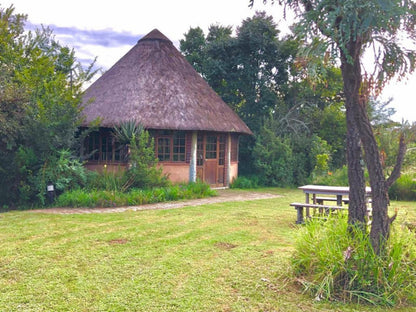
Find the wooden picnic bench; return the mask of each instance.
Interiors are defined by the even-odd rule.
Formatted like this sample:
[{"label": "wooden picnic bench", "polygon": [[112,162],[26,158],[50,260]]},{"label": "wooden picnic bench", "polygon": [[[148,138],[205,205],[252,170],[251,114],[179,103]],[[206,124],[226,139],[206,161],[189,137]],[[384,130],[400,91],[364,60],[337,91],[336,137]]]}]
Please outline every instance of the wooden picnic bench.
[{"label": "wooden picnic bench", "polygon": [[312,217],[310,213],[310,208],[314,209],[313,217],[314,216],[315,218],[317,214],[319,218],[320,217],[324,217],[327,216],[332,213],[338,211],[347,210],[347,207],[329,205],[317,204],[304,203],[300,203],[294,202],[296,203],[291,203],[290,206],[293,206],[297,211],[297,217],[296,224],[303,224],[304,222],[304,208],[306,208],[306,215],[307,219]]},{"label": "wooden picnic bench", "polygon": [[[319,217],[324,217],[335,211],[340,211],[348,209],[342,205],[349,203],[349,187],[335,186],[309,185],[306,185],[299,187],[305,194],[305,203],[291,203],[290,206],[294,206],[297,211],[297,218],[296,223],[299,224],[304,223],[304,208],[306,211],[306,217],[311,219],[310,209],[314,209],[314,217],[317,210]],[[371,188],[366,187],[366,201],[370,210],[371,198]],[[328,201],[331,202],[336,202],[336,205],[331,205],[323,204]],[[371,210],[367,212],[371,214]]]}]

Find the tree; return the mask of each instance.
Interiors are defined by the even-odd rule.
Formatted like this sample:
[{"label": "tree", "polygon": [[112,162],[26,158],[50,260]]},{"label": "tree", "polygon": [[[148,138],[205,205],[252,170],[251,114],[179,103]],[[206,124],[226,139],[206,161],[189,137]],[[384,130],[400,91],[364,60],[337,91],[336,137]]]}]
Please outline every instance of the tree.
[{"label": "tree", "polygon": [[286,47],[287,41],[279,39],[279,31],[271,16],[267,16],[264,12],[257,12],[252,18],[245,19],[236,31],[236,37],[232,37],[232,28],[214,25],[209,28],[209,32],[205,40],[202,30],[198,28],[189,30],[185,36],[185,40],[181,40],[181,50],[188,60],[210,85],[240,116],[247,124],[253,132],[260,131],[262,120],[274,110],[280,96],[279,92],[288,80],[290,64],[292,60],[293,50]]},{"label": "tree", "polygon": [[[279,4],[283,4],[292,8],[298,13],[299,21],[296,27],[297,33],[312,42],[314,52],[329,53],[340,60],[346,103],[347,129],[347,143],[350,190],[350,199],[349,222],[364,225],[364,187],[362,170],[360,168],[361,142],[369,174],[372,191],[373,216],[370,234],[372,245],[376,253],[381,253],[384,249],[384,244],[389,237],[390,225],[394,218],[389,218],[388,213],[389,200],[387,190],[399,176],[401,165],[406,147],[403,136],[400,141],[400,150],[398,154],[396,165],[389,178],[385,178],[376,141],[367,112],[368,99],[371,92],[378,94],[385,84],[394,77],[403,77],[415,69],[416,53],[406,48],[406,43],[400,35],[405,34],[412,45],[416,42],[416,2],[404,0],[371,0],[367,1],[355,0],[338,1],[332,0],[278,0]],[[368,50],[374,51],[374,70],[363,74],[362,61],[364,53]]]},{"label": "tree", "polygon": [[[91,67],[85,71],[76,60],[74,51],[55,42],[51,29],[45,28],[39,29],[34,32],[25,32],[24,27],[26,15],[14,14],[14,7],[6,9],[0,8],[0,130],[1,137],[0,148],[0,169],[3,177],[0,182],[0,198],[2,204],[31,203],[35,201],[44,202],[46,187],[45,177],[53,178],[53,172],[58,172],[51,167],[59,161],[64,164],[76,164],[70,159],[78,147],[77,133],[80,122],[82,87],[83,83],[92,77]],[[61,171],[59,179],[63,179]]]}]

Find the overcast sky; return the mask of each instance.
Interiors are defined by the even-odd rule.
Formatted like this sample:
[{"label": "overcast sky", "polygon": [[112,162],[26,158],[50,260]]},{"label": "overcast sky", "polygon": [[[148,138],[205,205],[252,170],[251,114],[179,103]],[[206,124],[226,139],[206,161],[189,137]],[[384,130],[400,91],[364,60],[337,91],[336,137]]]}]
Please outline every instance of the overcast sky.
[{"label": "overcast sky", "polygon": [[[249,0],[96,0],[0,0],[0,6],[4,8],[14,4],[15,12],[27,14],[29,22],[34,25],[41,25],[50,26],[58,40],[63,44],[74,48],[78,59],[84,63],[89,63],[97,56],[97,66],[107,70],[119,59],[144,35],[156,28],[168,37],[178,47],[178,42],[191,27],[201,27],[207,34],[208,27],[213,24],[238,27],[245,18],[253,16],[256,10],[263,10],[273,17],[283,34],[288,32],[288,23],[283,16],[283,10],[276,5],[264,5],[262,0],[256,0],[254,9],[248,7]],[[399,121],[403,120],[416,121],[416,95],[412,88],[416,90],[416,74],[405,83],[393,83],[386,87],[381,99],[393,98],[393,106],[397,111],[394,119]]]}]

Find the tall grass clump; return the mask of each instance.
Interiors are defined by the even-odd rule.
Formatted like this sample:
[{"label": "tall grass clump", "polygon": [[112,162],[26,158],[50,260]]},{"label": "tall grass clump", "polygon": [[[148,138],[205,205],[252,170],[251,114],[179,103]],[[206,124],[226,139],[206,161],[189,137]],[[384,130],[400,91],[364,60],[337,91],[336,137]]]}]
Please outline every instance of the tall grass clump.
[{"label": "tall grass clump", "polygon": [[394,223],[385,254],[377,256],[373,251],[368,234],[358,229],[349,228],[346,217],[330,218],[325,222],[314,220],[308,222],[299,232],[292,261],[295,274],[306,292],[310,293],[316,300],[335,300],[391,306],[399,304],[416,302],[416,235],[406,227]]}]

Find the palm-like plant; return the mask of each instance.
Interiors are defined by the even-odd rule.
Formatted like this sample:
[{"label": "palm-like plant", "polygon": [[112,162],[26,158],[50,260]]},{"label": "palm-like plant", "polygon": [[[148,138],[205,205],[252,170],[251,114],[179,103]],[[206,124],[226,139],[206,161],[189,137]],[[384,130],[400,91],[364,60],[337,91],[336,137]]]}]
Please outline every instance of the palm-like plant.
[{"label": "palm-like plant", "polygon": [[124,145],[129,145],[133,137],[138,137],[144,129],[143,125],[133,120],[129,120],[120,124],[119,126],[114,127],[113,132],[113,134],[116,139],[120,144]]}]

